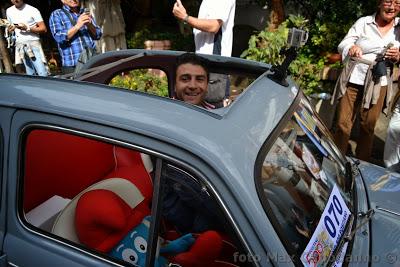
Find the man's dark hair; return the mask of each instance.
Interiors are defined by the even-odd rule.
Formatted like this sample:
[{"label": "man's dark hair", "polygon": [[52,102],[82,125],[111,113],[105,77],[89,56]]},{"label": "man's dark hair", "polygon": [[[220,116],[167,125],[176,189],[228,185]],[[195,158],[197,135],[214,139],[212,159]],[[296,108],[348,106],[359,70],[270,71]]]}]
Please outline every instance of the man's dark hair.
[{"label": "man's dark hair", "polygon": [[197,55],[194,53],[184,53],[176,58],[175,71],[175,75],[176,73],[176,71],[179,66],[185,64],[189,64],[201,66],[206,72],[207,76],[207,81],[209,81],[209,75],[208,64],[208,60],[202,57]]}]

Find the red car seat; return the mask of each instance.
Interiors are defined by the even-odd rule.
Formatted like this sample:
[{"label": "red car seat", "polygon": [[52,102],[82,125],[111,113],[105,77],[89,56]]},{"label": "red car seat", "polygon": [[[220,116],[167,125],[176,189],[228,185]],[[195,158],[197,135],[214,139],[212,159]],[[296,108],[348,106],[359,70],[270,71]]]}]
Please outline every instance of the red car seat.
[{"label": "red car seat", "polygon": [[[26,140],[24,164],[24,186],[23,201],[24,211],[27,212],[45,201],[55,195],[65,198],[71,199],[86,188],[95,183],[104,179],[112,177],[118,177],[127,179],[135,184],[139,184],[143,187],[138,189],[143,193],[146,202],[151,201],[152,184],[152,180],[143,162],[141,153],[136,151],[100,141],[67,133],[52,130],[38,129],[30,132]],[[135,183],[136,179],[141,179],[142,183]]]}]

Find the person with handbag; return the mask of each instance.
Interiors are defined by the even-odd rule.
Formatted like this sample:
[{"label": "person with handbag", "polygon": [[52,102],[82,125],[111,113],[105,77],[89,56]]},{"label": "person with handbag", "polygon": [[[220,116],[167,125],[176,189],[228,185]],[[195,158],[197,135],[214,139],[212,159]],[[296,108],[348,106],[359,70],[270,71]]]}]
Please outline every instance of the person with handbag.
[{"label": "person with handbag", "polygon": [[96,53],[96,45],[94,40],[98,40],[101,38],[102,34],[101,28],[97,25],[91,14],[81,7],[79,0],[60,0],[63,4],[61,9],[54,10],[51,14],[49,21],[50,29],[53,37],[57,43],[58,48],[62,61],[62,73],[67,74],[79,71],[80,67],[91,57]]},{"label": "person with handbag", "polygon": [[22,0],[11,0],[12,6],[6,10],[7,19],[10,24],[8,28],[9,32],[15,32],[15,64],[24,63],[26,74],[31,75],[48,76],[47,63],[40,40],[40,34],[46,33],[47,29],[40,12],[38,9],[26,3]]},{"label": "person with handbag", "polygon": [[355,119],[359,116],[359,133],[357,138],[356,157],[362,160],[369,161],[371,155],[374,136],[374,128],[381,112],[385,108],[384,113],[390,105],[393,92],[393,65],[399,61],[400,32],[398,15],[400,8],[400,0],[378,0],[377,13],[362,17],[358,19],[338,46],[338,50],[342,55],[344,67],[336,84],[332,102],[338,101],[336,127],[334,138],[336,144],[342,153],[346,154],[348,147],[348,143]]}]

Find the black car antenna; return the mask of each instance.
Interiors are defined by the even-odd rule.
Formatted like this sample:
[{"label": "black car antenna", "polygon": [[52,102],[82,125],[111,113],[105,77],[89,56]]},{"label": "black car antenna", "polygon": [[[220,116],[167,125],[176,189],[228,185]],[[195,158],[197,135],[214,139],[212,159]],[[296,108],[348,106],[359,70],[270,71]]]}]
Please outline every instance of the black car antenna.
[{"label": "black car antenna", "polygon": [[304,30],[295,28],[290,28],[287,41],[288,48],[282,48],[280,51],[280,55],[285,55],[285,59],[281,65],[276,65],[272,66],[271,71],[272,73],[268,74],[267,77],[286,87],[290,86],[286,80],[289,66],[293,60],[297,57],[298,49],[306,43],[308,38],[308,32]]}]

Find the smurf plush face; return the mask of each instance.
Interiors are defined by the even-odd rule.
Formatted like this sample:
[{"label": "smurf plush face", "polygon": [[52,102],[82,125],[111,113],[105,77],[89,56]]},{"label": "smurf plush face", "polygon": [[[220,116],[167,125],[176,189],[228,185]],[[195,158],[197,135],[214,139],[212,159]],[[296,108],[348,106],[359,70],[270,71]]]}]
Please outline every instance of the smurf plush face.
[{"label": "smurf plush face", "polygon": [[114,247],[110,253],[110,255],[116,258],[121,259],[125,261],[134,265],[141,266],[145,266],[146,259],[147,245],[147,241],[149,233],[150,221],[150,216],[148,216],[143,219],[141,223],[131,231]]}]

